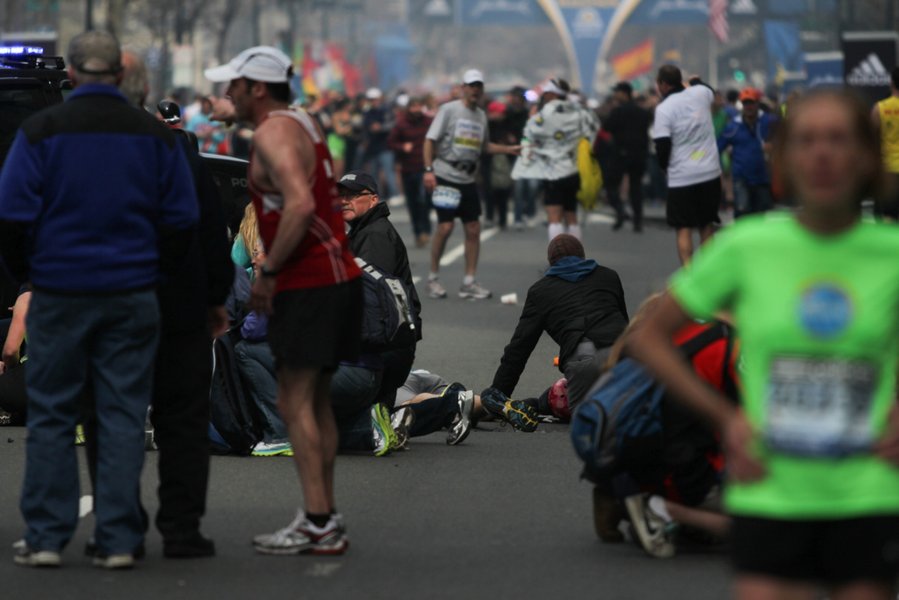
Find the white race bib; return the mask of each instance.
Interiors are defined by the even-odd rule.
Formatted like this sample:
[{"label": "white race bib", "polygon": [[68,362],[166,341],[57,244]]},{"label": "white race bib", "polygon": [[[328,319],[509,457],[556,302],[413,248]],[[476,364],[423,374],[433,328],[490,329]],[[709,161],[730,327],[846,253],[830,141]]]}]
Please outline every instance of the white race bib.
[{"label": "white race bib", "polygon": [[455,188],[447,186],[436,186],[432,195],[432,203],[435,208],[446,210],[453,210],[457,209],[461,201],[461,191]]},{"label": "white race bib", "polygon": [[781,357],[774,360],[771,367],[766,412],[765,440],[772,449],[789,454],[804,456],[841,456],[870,450],[874,440],[871,422],[871,411],[878,380],[878,370],[872,363],[861,361],[799,357]]}]

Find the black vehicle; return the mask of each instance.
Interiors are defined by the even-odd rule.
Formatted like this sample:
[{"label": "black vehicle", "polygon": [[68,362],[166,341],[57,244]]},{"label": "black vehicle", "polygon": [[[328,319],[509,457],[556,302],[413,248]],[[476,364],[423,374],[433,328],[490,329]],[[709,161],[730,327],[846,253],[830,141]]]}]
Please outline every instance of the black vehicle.
[{"label": "black vehicle", "polygon": [[[72,86],[62,57],[46,57],[30,48],[24,48],[22,54],[0,53],[0,169],[5,160],[20,125],[29,116],[47,107],[63,102]],[[247,179],[247,161],[225,156],[201,154],[202,160],[212,174],[219,191],[227,223],[233,235],[238,229],[245,207],[249,202]],[[14,304],[18,291],[15,282],[9,281],[4,271],[0,268],[0,319],[10,317],[8,308]]]}]

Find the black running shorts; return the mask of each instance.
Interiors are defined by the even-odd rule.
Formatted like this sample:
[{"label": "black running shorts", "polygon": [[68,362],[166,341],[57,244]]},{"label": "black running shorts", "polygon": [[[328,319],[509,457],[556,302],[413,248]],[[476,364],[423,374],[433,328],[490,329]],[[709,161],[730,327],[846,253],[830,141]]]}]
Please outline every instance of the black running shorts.
[{"label": "black running shorts", "polygon": [[870,581],[894,584],[899,573],[899,516],[876,516],[848,519],[826,520],[781,520],[734,516],[732,530],[732,553],[734,566],[739,575],[755,575],[834,586],[859,581]]},{"label": "black running shorts", "polygon": [[461,199],[458,207],[452,210],[439,208],[435,207],[439,223],[453,222],[457,217],[464,223],[478,221],[481,215],[481,203],[476,183],[460,184],[451,182],[438,177],[437,182],[437,186],[445,186],[455,188],[461,192]]},{"label": "black running shorts", "polygon": [[363,303],[361,278],[350,282],[317,288],[288,290],[277,293],[273,300],[273,313],[269,321],[268,340],[275,360],[276,368],[299,369],[309,368],[334,371],[341,361],[355,360],[360,353]]},{"label": "black running shorts", "polygon": [[720,222],[718,213],[722,198],[722,189],[720,176],[706,182],[684,187],[669,188],[668,191],[666,212],[668,225],[676,228],[700,228]]},{"label": "black running shorts", "polygon": [[580,189],[580,176],[578,172],[564,178],[556,180],[546,181],[545,187],[544,202],[544,206],[561,206],[565,212],[576,212],[578,203],[577,199],[577,195]]}]

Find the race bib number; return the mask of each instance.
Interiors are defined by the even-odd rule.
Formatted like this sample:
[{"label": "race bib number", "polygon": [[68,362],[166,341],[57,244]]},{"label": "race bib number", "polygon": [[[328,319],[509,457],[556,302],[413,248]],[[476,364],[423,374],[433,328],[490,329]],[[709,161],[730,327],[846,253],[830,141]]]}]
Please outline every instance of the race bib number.
[{"label": "race bib number", "polygon": [[432,195],[432,203],[435,208],[446,210],[453,210],[457,209],[461,201],[461,191],[455,188],[447,186],[437,186]]},{"label": "race bib number", "polygon": [[465,119],[459,119],[456,124],[453,139],[453,147],[456,152],[461,153],[472,152],[480,156],[484,138],[484,128],[482,124],[476,121]]},{"label": "race bib number", "polygon": [[789,454],[804,456],[842,456],[869,450],[874,441],[871,420],[871,410],[878,379],[877,368],[868,362],[794,357],[782,357],[774,360],[771,368],[768,395],[765,440],[772,449]]}]

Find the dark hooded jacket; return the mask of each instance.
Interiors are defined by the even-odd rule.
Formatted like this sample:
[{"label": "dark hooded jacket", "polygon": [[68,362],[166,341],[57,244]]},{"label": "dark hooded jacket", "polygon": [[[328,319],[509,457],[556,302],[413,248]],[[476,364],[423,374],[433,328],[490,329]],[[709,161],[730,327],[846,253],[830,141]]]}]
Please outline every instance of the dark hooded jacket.
[{"label": "dark hooded jacket", "polygon": [[559,369],[564,372],[567,362],[575,356],[579,343],[591,340],[597,349],[611,346],[627,326],[628,318],[623,289],[618,275],[614,270],[598,265],[595,261],[566,256],[559,260],[530,288],[517,327],[510,342],[506,347],[491,386],[511,396],[531,354],[544,331],[559,345]]}]

